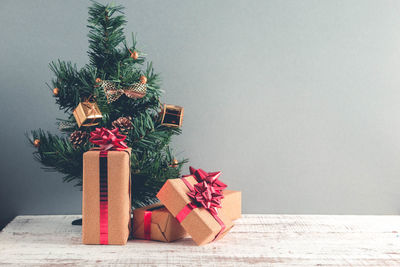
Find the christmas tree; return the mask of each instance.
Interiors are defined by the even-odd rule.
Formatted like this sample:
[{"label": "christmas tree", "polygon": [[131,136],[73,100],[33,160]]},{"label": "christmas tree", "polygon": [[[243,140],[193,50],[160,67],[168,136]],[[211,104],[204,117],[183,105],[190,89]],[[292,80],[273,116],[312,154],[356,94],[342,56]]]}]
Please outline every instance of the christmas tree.
[{"label": "christmas tree", "polygon": [[[151,62],[144,67],[145,59],[142,53],[136,48],[136,40],[133,34],[131,44],[125,39],[124,28],[126,21],[122,6],[110,5],[104,5],[94,2],[89,9],[88,27],[89,31],[89,63],[80,69],[72,63],[59,60],[51,63],[50,68],[55,77],[48,86],[61,110],[65,111],[66,117],[57,121],[61,135],[56,135],[39,129],[32,131],[29,140],[36,148],[33,156],[48,170],[62,173],[64,182],[72,182],[78,187],[82,188],[82,154],[94,146],[88,141],[91,132],[97,127],[104,127],[111,129],[118,127],[122,133],[127,136],[126,141],[127,145],[132,148],[131,164],[132,186],[132,204],[137,207],[152,202],[157,192],[168,178],[178,177],[182,166],[187,160],[176,160],[169,145],[172,136],[180,134],[179,124],[174,121],[161,121],[168,117],[160,101],[161,93],[159,75],[155,73]],[[73,113],[78,106],[85,107],[94,115],[90,121],[77,121]]]}]

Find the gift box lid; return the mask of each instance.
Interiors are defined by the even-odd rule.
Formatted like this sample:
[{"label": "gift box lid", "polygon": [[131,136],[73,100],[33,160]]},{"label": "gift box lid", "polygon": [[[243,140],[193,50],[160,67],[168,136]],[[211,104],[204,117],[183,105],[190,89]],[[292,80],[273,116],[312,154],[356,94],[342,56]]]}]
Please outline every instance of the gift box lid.
[{"label": "gift box lid", "polygon": [[[206,208],[200,208],[194,208],[181,222],[181,224],[185,230],[189,233],[196,244],[201,245],[211,242],[218,236],[219,239],[232,228],[233,224],[231,220],[225,215],[219,212],[218,216],[224,224],[225,228],[221,233],[221,225]],[[157,198],[163,203],[175,218],[187,204],[191,203],[191,200],[187,194],[190,191],[182,179],[168,179],[158,193]],[[188,176],[184,178],[193,186],[198,183],[194,176]]]},{"label": "gift box lid", "polygon": [[188,234],[186,232],[173,215],[167,210],[165,206],[159,203],[158,203],[133,210],[133,237],[141,239],[145,239],[144,220],[144,216],[146,211],[151,211],[151,223],[150,234],[151,240],[156,240],[166,242],[170,242],[184,237]]}]

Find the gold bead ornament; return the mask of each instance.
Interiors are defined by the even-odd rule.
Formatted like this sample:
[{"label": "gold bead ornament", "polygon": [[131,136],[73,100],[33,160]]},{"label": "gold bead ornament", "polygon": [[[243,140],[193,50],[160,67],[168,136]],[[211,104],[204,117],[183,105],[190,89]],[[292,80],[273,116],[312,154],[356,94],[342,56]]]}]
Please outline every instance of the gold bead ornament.
[{"label": "gold bead ornament", "polygon": [[178,168],[179,161],[176,159],[174,159],[172,165],[172,167],[176,168],[177,166]]},{"label": "gold bead ornament", "polygon": [[137,51],[133,51],[132,53],[131,51],[130,57],[135,60],[137,60],[139,56],[138,52]]},{"label": "gold bead ornament", "polygon": [[33,143],[36,148],[38,148],[40,145],[40,140],[39,139],[35,139]]},{"label": "gold bead ornament", "polygon": [[140,83],[142,84],[146,84],[147,82],[147,77],[143,75],[143,76],[140,77]]}]

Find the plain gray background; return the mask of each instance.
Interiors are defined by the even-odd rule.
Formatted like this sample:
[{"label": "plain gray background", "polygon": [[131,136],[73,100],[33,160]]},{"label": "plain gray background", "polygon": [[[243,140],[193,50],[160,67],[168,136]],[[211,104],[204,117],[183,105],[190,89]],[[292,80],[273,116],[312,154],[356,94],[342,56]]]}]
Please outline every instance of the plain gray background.
[{"label": "plain gray background", "polygon": [[[117,1],[126,6],[127,21],[126,33],[137,32],[139,47],[146,52],[163,79],[164,102],[185,106],[183,134],[174,140],[174,146],[181,157],[189,157],[192,165],[209,170],[223,170],[222,180],[243,192],[243,213],[400,214],[400,2],[396,1],[193,1]],[[1,122],[0,139],[1,150],[0,167],[0,225],[16,214],[78,214],[81,210],[81,192],[69,184],[63,184],[58,173],[44,173],[30,155],[33,150],[26,142],[24,132],[34,128],[44,128],[56,133],[55,118],[63,117],[45,83],[52,78],[47,63],[58,58],[75,62],[80,66],[87,62],[87,9],[89,1],[6,1],[1,1],[0,31],[0,118]]]}]

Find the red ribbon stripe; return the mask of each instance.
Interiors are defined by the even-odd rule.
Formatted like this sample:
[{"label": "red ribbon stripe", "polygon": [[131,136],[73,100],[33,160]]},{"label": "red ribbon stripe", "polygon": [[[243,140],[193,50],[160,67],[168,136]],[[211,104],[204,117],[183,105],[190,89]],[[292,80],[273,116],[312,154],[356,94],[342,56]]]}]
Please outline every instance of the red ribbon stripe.
[{"label": "red ribbon stripe", "polygon": [[100,151],[99,163],[100,171],[99,169],[100,177],[100,214],[100,244],[108,245],[108,172],[107,161],[108,151],[104,151]]},{"label": "red ribbon stripe", "polygon": [[151,223],[152,211],[145,211],[144,214],[144,237],[146,240],[150,240],[151,238]]}]

